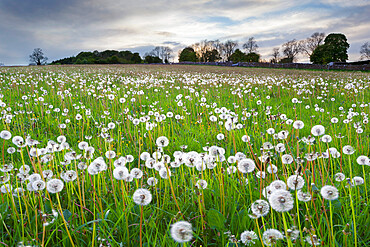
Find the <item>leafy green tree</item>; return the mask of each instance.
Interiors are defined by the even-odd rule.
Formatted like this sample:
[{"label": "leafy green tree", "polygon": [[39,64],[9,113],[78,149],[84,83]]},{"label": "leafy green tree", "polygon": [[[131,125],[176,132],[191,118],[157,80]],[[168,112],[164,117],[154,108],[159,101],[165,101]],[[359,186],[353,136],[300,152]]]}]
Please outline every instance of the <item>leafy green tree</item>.
[{"label": "leafy green tree", "polygon": [[144,60],[144,63],[152,64],[153,63],[161,63],[163,62],[162,59],[156,56],[153,56],[147,55]]},{"label": "leafy green tree", "polygon": [[230,57],[229,61],[231,61],[235,63],[240,62],[246,62],[247,60],[247,55],[240,50],[241,49],[236,49],[234,53],[232,53],[232,55]]},{"label": "leafy green tree", "polygon": [[205,54],[204,55],[204,61],[207,62],[214,62],[220,59],[221,58],[217,50],[215,49],[211,49],[213,50],[207,50]]},{"label": "leafy green tree", "polygon": [[293,58],[289,57],[285,57],[281,59],[280,60],[278,63],[293,63]]},{"label": "leafy green tree", "polygon": [[345,35],[340,33],[336,34],[337,33],[332,33],[327,36],[324,41],[324,44],[319,46],[315,49],[310,57],[310,61],[314,63],[323,64],[325,64],[331,62],[344,62],[348,59],[348,55],[347,51],[350,45],[349,44]]},{"label": "leafy green tree", "polygon": [[329,61],[330,63],[330,58],[328,54],[328,50],[326,46],[324,45],[319,45],[319,46],[315,48],[315,49],[312,53],[310,57],[310,61],[315,64],[327,64]]},{"label": "leafy green tree", "polygon": [[260,56],[260,55],[254,52],[250,52],[252,53],[248,53],[245,58],[246,60],[246,62],[259,62]]},{"label": "leafy green tree", "polygon": [[71,57],[58,60],[52,62],[52,64],[131,64],[136,63],[134,64],[143,63],[139,53],[133,53],[130,51],[125,51],[107,50],[100,52],[96,50],[92,52],[81,52],[75,57]]},{"label": "leafy green tree", "polygon": [[179,56],[179,62],[186,62],[184,61],[192,62],[196,62],[196,53],[193,48],[189,47],[185,47],[187,48],[184,48],[181,52]]},{"label": "leafy green tree", "polygon": [[334,34],[330,34],[325,38],[324,43],[327,47],[328,53],[329,59],[330,57],[330,62],[344,62],[348,59],[348,55],[347,51],[350,46],[345,35],[343,34],[336,34],[332,33]]}]

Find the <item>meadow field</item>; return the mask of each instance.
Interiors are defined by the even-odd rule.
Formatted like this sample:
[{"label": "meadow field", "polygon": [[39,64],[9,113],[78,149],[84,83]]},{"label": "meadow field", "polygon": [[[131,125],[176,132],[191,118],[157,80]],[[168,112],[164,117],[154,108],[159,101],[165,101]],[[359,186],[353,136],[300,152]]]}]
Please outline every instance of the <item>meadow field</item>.
[{"label": "meadow field", "polygon": [[305,246],[370,246],[369,192],[370,146],[369,116],[370,112],[370,74],[361,72],[339,72],[202,66],[154,65],[98,66],[45,66],[0,68],[0,153],[0,246]]}]

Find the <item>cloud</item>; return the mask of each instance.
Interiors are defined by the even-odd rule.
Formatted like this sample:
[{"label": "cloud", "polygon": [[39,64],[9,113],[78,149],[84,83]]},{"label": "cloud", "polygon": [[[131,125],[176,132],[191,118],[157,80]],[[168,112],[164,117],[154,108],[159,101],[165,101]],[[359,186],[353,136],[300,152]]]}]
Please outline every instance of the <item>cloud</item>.
[{"label": "cloud", "polygon": [[113,49],[139,51],[141,55],[149,51],[156,46],[167,45],[171,47],[177,56],[177,50],[205,39],[210,40],[219,39],[223,41],[229,39],[238,40],[240,44],[246,41],[249,37],[254,36],[260,46],[259,50],[263,58],[268,58],[273,47],[277,47],[288,40],[305,38],[317,31],[328,33],[337,32],[345,33],[351,45],[349,52],[351,60],[357,60],[359,47],[370,38],[368,28],[370,21],[369,17],[370,5],[366,0],[351,1],[339,0],[314,1],[308,0],[297,1],[287,0],[195,0],[181,1],[159,0],[155,1],[137,0],[116,1],[112,0],[40,0],[36,1],[22,0],[1,0],[0,5],[0,61],[9,64],[28,64],[28,56],[35,47],[41,47],[49,58],[53,60],[68,56],[75,55],[82,50],[96,50]]}]

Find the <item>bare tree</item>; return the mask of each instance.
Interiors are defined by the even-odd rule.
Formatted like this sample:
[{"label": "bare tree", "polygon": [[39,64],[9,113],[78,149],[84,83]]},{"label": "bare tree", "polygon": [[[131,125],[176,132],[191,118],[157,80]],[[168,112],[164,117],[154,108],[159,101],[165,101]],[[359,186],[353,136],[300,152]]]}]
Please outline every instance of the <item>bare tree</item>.
[{"label": "bare tree", "polygon": [[160,49],[160,55],[163,62],[169,62],[169,60],[172,56],[173,51],[170,47],[166,46],[161,46]]},{"label": "bare tree", "polygon": [[303,51],[307,54],[306,55],[310,57],[315,49],[324,41],[325,37],[325,33],[314,32],[311,36],[306,39],[301,41],[302,51]]},{"label": "bare tree", "polygon": [[361,59],[370,59],[370,46],[369,42],[365,42],[367,43],[364,43],[361,47],[360,51],[361,57]]},{"label": "bare tree", "polygon": [[216,50],[218,55],[220,52],[219,50],[223,47],[219,40],[214,41],[212,40],[203,40],[199,42],[191,45],[191,48],[196,52],[198,60],[202,62],[207,62],[207,58],[209,55],[210,54],[216,54],[214,50]]},{"label": "bare tree", "polygon": [[283,50],[282,51],[283,53],[289,61],[293,62],[296,60],[296,56],[302,51],[302,47],[301,42],[298,41],[294,39],[287,42],[282,45]]},{"label": "bare tree", "polygon": [[202,62],[205,62],[205,55],[207,52],[207,51],[211,50],[213,45],[213,41],[208,41],[205,39],[206,40],[202,40],[199,44],[200,48],[199,46],[199,56]]},{"label": "bare tree", "polygon": [[234,53],[235,49],[238,45],[237,41],[227,40],[224,44],[224,45],[223,49],[224,47],[225,56],[227,61],[230,61],[230,56]]},{"label": "bare tree", "polygon": [[162,47],[158,46],[156,47],[150,52],[153,56],[160,57],[161,52],[161,48]]},{"label": "bare tree", "polygon": [[244,44],[243,45],[243,49],[246,49],[247,53],[257,52],[258,46],[256,41],[254,37],[250,37],[246,43]]},{"label": "bare tree", "polygon": [[223,55],[224,51],[224,44],[217,39],[218,40],[215,40],[213,44],[214,48],[218,51],[219,56],[222,58],[224,54]]},{"label": "bare tree", "polygon": [[271,55],[273,58],[271,60],[272,63],[278,63],[280,56],[280,49],[278,48],[273,48],[273,53]]},{"label": "bare tree", "polygon": [[35,48],[31,55],[30,56],[29,55],[31,64],[42,65],[46,64],[46,63],[48,59],[44,54],[41,48]]}]

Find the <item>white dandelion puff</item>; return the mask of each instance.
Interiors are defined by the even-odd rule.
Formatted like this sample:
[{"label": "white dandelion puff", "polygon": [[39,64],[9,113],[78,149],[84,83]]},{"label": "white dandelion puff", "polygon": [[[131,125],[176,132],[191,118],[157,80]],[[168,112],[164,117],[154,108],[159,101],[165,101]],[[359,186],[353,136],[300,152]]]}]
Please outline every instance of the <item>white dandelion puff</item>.
[{"label": "white dandelion puff", "polygon": [[133,201],[137,204],[143,206],[145,206],[149,204],[152,200],[152,196],[149,190],[140,188],[136,190],[133,195]]},{"label": "white dandelion puff", "polygon": [[176,242],[183,243],[188,242],[192,239],[193,235],[192,227],[191,223],[190,223],[186,221],[179,221],[171,225],[171,231],[170,229],[171,235],[171,236]]}]

